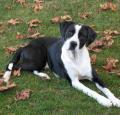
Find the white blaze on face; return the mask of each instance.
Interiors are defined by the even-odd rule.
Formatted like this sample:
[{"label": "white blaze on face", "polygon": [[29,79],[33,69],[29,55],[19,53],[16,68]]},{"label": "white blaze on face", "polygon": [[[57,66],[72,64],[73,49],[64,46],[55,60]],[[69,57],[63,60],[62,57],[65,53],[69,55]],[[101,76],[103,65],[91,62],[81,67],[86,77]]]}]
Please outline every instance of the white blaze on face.
[{"label": "white blaze on face", "polygon": [[76,49],[79,49],[80,42],[78,36],[79,32],[82,27],[82,26],[79,25],[75,25],[75,32],[73,36],[69,38],[67,38],[67,40],[65,42],[63,46],[64,49],[69,50],[70,46],[70,44],[72,41],[77,43],[77,45]]}]

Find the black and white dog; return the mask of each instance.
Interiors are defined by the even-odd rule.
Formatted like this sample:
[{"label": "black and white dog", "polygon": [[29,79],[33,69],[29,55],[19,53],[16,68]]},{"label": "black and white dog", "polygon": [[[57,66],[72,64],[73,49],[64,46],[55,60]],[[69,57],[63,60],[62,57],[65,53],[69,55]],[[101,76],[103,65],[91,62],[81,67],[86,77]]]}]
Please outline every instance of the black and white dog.
[{"label": "black and white dog", "polygon": [[[23,48],[18,49],[18,50],[8,65],[6,69],[6,71],[3,77],[5,83],[9,81],[12,70],[15,69],[21,68],[21,70],[30,71],[34,73],[36,75],[40,77],[45,77],[49,79],[48,75],[42,72],[42,69],[43,71],[47,62],[48,64],[50,69],[54,72],[56,76],[64,77],[68,79],[73,87],[81,91],[87,95],[93,98],[99,103],[104,106],[109,107],[113,106],[120,107],[120,100],[114,96],[114,95],[110,90],[106,88],[102,81],[99,78],[99,77],[96,72],[91,66],[89,53],[87,47],[90,44],[94,41],[96,37],[96,33],[89,27],[88,26],[75,24],[74,22],[64,22],[60,24],[61,39],[53,38],[47,38],[47,37],[34,40],[27,45]],[[87,79],[94,82],[98,88],[99,89],[106,95],[106,97],[101,95],[85,86],[79,81],[83,79]]]}]

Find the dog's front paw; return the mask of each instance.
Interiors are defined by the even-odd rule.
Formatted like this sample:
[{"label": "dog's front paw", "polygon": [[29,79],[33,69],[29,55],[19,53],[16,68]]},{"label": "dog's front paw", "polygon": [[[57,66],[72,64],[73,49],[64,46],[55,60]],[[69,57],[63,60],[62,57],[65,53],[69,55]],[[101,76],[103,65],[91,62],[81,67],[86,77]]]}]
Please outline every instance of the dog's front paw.
[{"label": "dog's front paw", "polygon": [[101,96],[98,101],[100,104],[106,107],[111,107],[112,106],[112,102],[108,99],[102,96]]},{"label": "dog's front paw", "polygon": [[111,98],[110,99],[110,100],[114,106],[119,107],[120,107],[120,100],[118,98],[114,97],[113,97]]}]

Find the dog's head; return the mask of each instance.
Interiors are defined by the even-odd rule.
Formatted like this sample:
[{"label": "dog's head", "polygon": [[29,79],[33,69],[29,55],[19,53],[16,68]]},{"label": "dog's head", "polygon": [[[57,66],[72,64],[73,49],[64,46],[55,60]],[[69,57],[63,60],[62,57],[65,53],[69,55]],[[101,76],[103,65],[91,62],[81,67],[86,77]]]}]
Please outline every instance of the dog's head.
[{"label": "dog's head", "polygon": [[73,22],[63,22],[61,23],[60,24],[60,30],[62,38],[60,39],[63,39],[65,43],[63,44],[66,44],[66,49],[71,50],[75,50],[77,48],[81,49],[84,45],[88,46],[89,45],[95,40],[96,36],[97,36],[95,31],[91,28],[89,26],[76,24]]}]

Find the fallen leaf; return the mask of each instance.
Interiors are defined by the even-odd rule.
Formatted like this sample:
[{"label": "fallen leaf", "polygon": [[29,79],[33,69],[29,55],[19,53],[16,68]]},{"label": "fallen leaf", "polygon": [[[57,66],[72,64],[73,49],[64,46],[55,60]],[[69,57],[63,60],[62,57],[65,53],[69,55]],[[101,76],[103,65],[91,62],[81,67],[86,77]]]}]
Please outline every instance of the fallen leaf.
[{"label": "fallen leaf", "polygon": [[0,71],[0,77],[3,77],[4,73],[4,71]]},{"label": "fallen leaf", "polygon": [[5,52],[11,54],[15,52],[16,52],[17,48],[13,47],[6,47],[5,50]]},{"label": "fallen leaf", "polygon": [[117,66],[116,64],[120,61],[117,59],[116,59],[109,57],[111,58],[107,58],[106,61],[106,65],[102,67],[107,71],[110,72],[114,70]]},{"label": "fallen leaf", "polygon": [[44,35],[40,35],[40,33],[38,32],[33,34],[29,35],[31,34],[26,35],[26,40],[27,38],[32,39],[36,39],[40,37],[44,37]]},{"label": "fallen leaf", "polygon": [[34,20],[30,20],[28,23],[30,28],[33,27],[39,26],[39,24],[43,21],[41,21],[37,19],[32,19]]},{"label": "fallen leaf", "polygon": [[101,49],[104,48],[109,48],[113,45],[114,41],[112,38],[113,38],[113,36],[106,34],[105,36],[98,40],[96,40],[91,44],[90,45],[88,48],[90,51],[97,52],[97,53],[103,50]]},{"label": "fallen leaf", "polygon": [[21,39],[25,38],[25,35],[23,35],[18,32],[17,31],[16,38],[17,39]]},{"label": "fallen leaf", "polygon": [[115,75],[120,76],[120,70],[116,69],[115,69],[110,72],[108,73],[117,74]]},{"label": "fallen leaf", "polygon": [[2,85],[4,86],[0,86],[0,92],[1,92],[12,89],[12,88],[16,87],[16,84],[13,82],[9,82],[6,86]]},{"label": "fallen leaf", "polygon": [[0,87],[4,82],[4,80],[2,79],[0,79]]},{"label": "fallen leaf", "polygon": [[51,22],[54,23],[58,23],[66,21],[72,21],[72,19],[70,15],[66,15],[62,16],[57,16],[51,19]]},{"label": "fallen leaf", "polygon": [[16,3],[20,3],[21,5],[25,5],[26,1],[27,0],[16,0]]},{"label": "fallen leaf", "polygon": [[84,12],[80,14],[80,18],[85,19],[86,19],[91,16],[89,15],[92,13]]},{"label": "fallen leaf", "polygon": [[17,69],[19,70],[13,70],[13,74],[14,76],[18,76],[18,78],[21,74],[21,68]]},{"label": "fallen leaf", "polygon": [[17,45],[13,47],[14,46],[7,47],[5,48],[5,52],[9,54],[15,53],[18,48],[21,48],[26,46],[27,45],[29,44],[27,43],[23,44]]},{"label": "fallen leaf", "polygon": [[16,95],[16,99],[17,101],[20,100],[25,100],[29,98],[30,96],[31,90],[29,89],[25,89],[27,90],[24,90],[18,93],[17,91]]},{"label": "fallen leaf", "polygon": [[34,6],[33,7],[35,13],[43,9],[43,0],[34,0],[35,2]]},{"label": "fallen leaf", "polygon": [[102,10],[109,10],[116,11],[117,9],[117,8],[116,4],[114,4],[111,2],[107,2],[103,4],[100,4],[101,11]]},{"label": "fallen leaf", "polygon": [[97,63],[96,62],[97,57],[96,54],[92,54],[94,55],[91,55],[91,63],[93,64]]},{"label": "fallen leaf", "polygon": [[118,30],[112,30],[108,29],[102,32],[104,33],[102,34],[107,35],[114,36],[115,35],[119,35],[120,33],[120,32],[116,31]]},{"label": "fallen leaf", "polygon": [[90,45],[88,48],[90,51],[97,52],[97,53],[103,50],[101,49],[104,45],[102,40],[100,39],[98,40],[96,40],[91,44]]},{"label": "fallen leaf", "polygon": [[9,21],[8,19],[8,24],[13,25],[19,24],[22,23],[22,20],[18,19],[10,19]]}]

